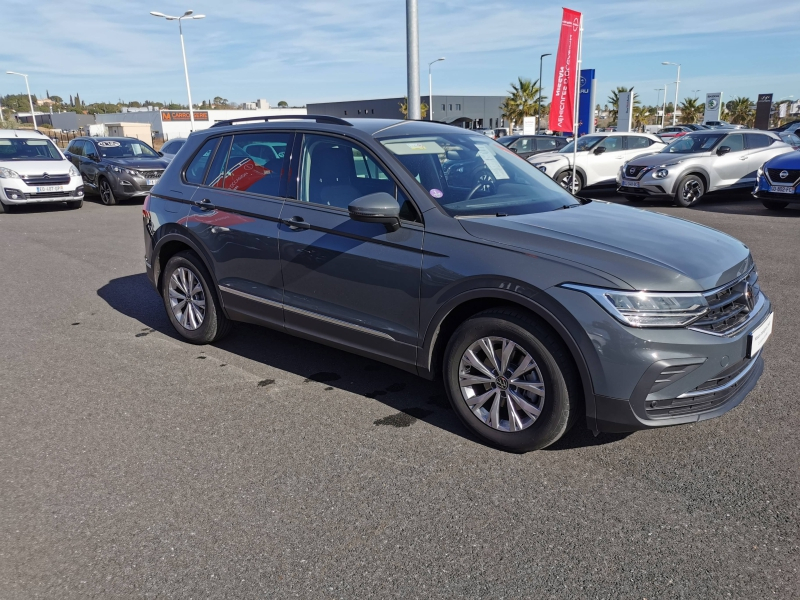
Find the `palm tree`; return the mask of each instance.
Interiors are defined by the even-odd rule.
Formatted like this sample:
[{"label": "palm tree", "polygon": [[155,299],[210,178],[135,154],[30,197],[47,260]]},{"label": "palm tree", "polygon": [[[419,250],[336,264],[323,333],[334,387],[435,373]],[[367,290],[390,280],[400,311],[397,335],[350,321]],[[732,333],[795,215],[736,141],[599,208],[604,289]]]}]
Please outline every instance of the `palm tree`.
[{"label": "palm tree", "polygon": [[[608,102],[610,106],[609,115],[609,121],[614,122],[618,121],[619,103],[619,95],[626,92],[630,92],[634,90],[634,87],[628,88],[619,85],[615,90],[613,90],[608,98]],[[641,104],[638,98],[634,94],[634,110]]]},{"label": "palm tree", "polygon": [[[537,115],[540,98],[539,97],[540,92],[539,81],[518,77],[518,82],[511,82],[511,90],[501,106],[503,113],[503,117],[508,120],[513,127],[513,123],[521,123],[524,117]],[[547,96],[542,95],[541,99],[543,107],[547,100]]]},{"label": "palm tree", "polygon": [[728,114],[733,124],[752,125],[754,118],[754,112],[752,108],[752,103],[750,99],[746,97],[739,97],[734,99],[727,104]]},{"label": "palm tree", "polygon": [[647,124],[648,119],[654,112],[654,107],[644,107],[635,105],[633,111],[633,118],[634,126],[637,130]]},{"label": "palm tree", "polygon": [[683,102],[680,106],[681,116],[681,121],[684,123],[691,124],[696,122],[699,117],[703,114],[706,105],[698,103],[699,99],[696,97],[694,98],[685,98]]}]

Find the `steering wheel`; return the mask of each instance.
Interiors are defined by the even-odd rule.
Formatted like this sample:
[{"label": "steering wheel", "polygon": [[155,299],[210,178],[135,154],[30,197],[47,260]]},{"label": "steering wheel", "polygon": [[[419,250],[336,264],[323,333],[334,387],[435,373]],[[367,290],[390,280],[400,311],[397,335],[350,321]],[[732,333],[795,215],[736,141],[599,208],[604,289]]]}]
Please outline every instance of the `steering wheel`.
[{"label": "steering wheel", "polygon": [[471,200],[476,193],[480,191],[485,193],[488,195],[496,193],[496,181],[492,174],[487,169],[478,174],[475,180],[475,185],[464,200],[465,202]]}]

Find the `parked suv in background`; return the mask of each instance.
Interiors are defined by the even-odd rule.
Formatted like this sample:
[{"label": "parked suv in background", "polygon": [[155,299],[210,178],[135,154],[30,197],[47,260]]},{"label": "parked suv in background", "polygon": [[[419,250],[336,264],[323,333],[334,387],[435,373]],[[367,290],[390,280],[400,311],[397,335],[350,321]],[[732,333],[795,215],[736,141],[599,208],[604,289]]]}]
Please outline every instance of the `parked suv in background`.
[{"label": "parked suv in background", "polygon": [[71,141],[65,153],[67,157],[79,171],[86,187],[99,195],[103,204],[110,206],[124,200],[144,197],[159,179],[169,162],[151,147],[138,139],[122,137],[79,137]]},{"label": "parked suv in background", "polygon": [[800,152],[795,151],[782,154],[771,159],[757,169],[757,178],[753,195],[761,200],[765,207],[772,210],[780,210],[785,208],[790,204],[800,203]]},{"label": "parked suv in background", "polygon": [[[760,352],[773,324],[770,302],[760,290],[752,256],[746,245],[724,234],[690,222],[614,204],[575,198],[516,154],[478,133],[430,122],[307,116],[234,119],[190,135],[184,148],[153,190],[143,209],[146,274],[159,293],[175,330],[190,343],[213,343],[229,331],[232,320],[262,325],[375,359],[430,379],[443,376],[452,407],[466,426],[489,443],[514,452],[545,447],[560,438],[581,415],[593,431],[623,431],[695,422],[717,416],[738,405],[754,386],[764,367]],[[444,169],[445,162],[483,162],[477,183]]]},{"label": "parked suv in background", "polygon": [[497,142],[509,148],[523,158],[527,158],[534,155],[549,152],[557,151],[562,148],[568,143],[566,138],[544,135],[507,135],[497,139]]},{"label": "parked suv in background", "polygon": [[41,203],[66,202],[70,208],[80,208],[83,202],[84,188],[80,175],[51,140],[37,131],[0,129],[0,213],[8,211],[17,205]]},{"label": "parked suv in background", "polygon": [[615,178],[623,162],[641,155],[651,154],[666,147],[661,139],[651,134],[618,132],[586,134],[578,140],[576,181],[572,183],[573,142],[569,143],[556,152],[538,154],[528,159],[534,166],[554,179],[565,189],[572,189],[575,194],[588,187],[597,186],[615,186]]},{"label": "parked suv in background", "polygon": [[171,161],[174,157],[183,146],[187,140],[184,138],[176,138],[166,142],[160,149],[160,153],[164,158]]},{"label": "parked suv in background", "polygon": [[625,163],[617,176],[618,192],[631,201],[638,201],[646,197],[670,197],[675,203],[685,207],[693,206],[708,192],[726,189],[752,187],[756,180],[756,171],[763,163],[772,157],[792,151],[792,147],[781,140],[776,133],[758,130],[715,129],[690,133],[675,140],[657,154],[638,158]]}]

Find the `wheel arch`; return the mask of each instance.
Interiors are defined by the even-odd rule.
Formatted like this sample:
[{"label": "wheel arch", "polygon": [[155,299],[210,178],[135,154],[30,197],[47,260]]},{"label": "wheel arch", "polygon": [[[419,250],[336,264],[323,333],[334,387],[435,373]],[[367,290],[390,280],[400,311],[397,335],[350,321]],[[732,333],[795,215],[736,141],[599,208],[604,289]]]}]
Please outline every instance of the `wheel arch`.
[{"label": "wheel arch", "polygon": [[[576,169],[577,172],[581,177],[583,181],[583,187],[588,187],[586,174],[584,170],[583,170],[581,166],[577,166]],[[557,171],[553,176],[553,180],[557,182],[557,177],[561,176],[564,172],[572,170],[572,165],[567,166],[562,168]]]},{"label": "wheel arch", "polygon": [[[549,327],[566,346],[581,379],[587,422],[591,429],[597,431],[595,423],[595,401],[591,374],[587,360],[586,348],[593,348],[591,342],[574,319],[564,308],[559,310],[555,301],[551,302],[553,306],[546,306],[525,296],[505,290],[495,289],[475,289],[458,295],[450,300],[437,311],[427,328],[426,335],[418,355],[418,373],[425,378],[433,379],[440,373],[445,348],[450,338],[461,323],[472,316],[487,309],[504,306],[511,306],[533,314]],[[588,358],[592,360],[592,354]]]},{"label": "wheel arch", "polygon": [[710,176],[702,169],[694,167],[681,174],[675,181],[671,193],[674,194],[678,191],[680,184],[684,178],[690,175],[694,175],[698,177],[702,180],[705,187],[704,195],[710,192]]}]

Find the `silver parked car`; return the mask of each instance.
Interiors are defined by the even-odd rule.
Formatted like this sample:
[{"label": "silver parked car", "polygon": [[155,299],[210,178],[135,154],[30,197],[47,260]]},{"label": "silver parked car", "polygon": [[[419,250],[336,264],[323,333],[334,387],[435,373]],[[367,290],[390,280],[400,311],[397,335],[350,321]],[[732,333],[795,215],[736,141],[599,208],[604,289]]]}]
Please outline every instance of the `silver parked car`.
[{"label": "silver parked car", "polygon": [[786,143],[775,133],[761,130],[741,130],[718,129],[714,130],[693,132],[675,139],[658,153],[637,158],[623,164],[617,176],[618,192],[631,201],[637,201],[647,197],[671,197],[679,205],[686,207],[696,204],[706,193],[726,189],[752,187],[756,180],[756,172],[760,166],[773,157],[793,150],[792,146]]}]

